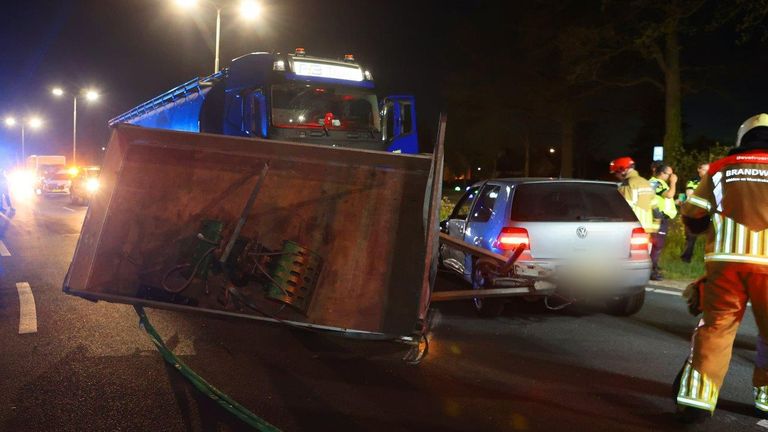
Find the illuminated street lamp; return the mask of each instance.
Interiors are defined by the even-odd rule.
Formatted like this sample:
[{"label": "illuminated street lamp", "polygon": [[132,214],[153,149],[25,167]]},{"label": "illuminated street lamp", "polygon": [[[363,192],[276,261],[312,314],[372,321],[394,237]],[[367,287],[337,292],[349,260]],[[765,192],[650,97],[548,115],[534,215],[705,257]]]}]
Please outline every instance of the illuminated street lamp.
[{"label": "illuminated street lamp", "polygon": [[25,156],[25,130],[27,126],[33,129],[37,129],[41,128],[43,123],[41,119],[35,116],[25,119],[19,121],[14,117],[10,116],[5,118],[4,122],[6,126],[10,128],[14,127],[19,123],[21,127],[21,150],[22,164],[26,158]]},{"label": "illuminated street lamp", "polygon": [[[217,13],[216,20],[215,56],[214,74],[219,71],[220,45],[221,13],[222,7],[210,0],[201,0],[205,3],[215,8]],[[247,20],[256,20],[261,14],[261,5],[255,1],[249,0],[244,0],[240,2],[239,13],[241,17]],[[183,9],[190,9],[195,7],[200,1],[196,0],[175,0],[176,5]]]},{"label": "illuminated street lamp", "polygon": [[549,148],[549,152],[550,154],[554,154],[555,153],[555,149],[553,148]]},{"label": "illuminated street lamp", "polygon": [[[78,93],[74,93],[73,98],[73,137],[72,164],[77,165],[76,157],[77,145],[77,134],[76,130],[77,126],[77,101],[79,96],[84,96],[88,102],[95,102],[101,95],[94,89],[83,89]],[[52,89],[52,94],[57,97],[62,97],[66,92],[61,88],[57,87]]]}]

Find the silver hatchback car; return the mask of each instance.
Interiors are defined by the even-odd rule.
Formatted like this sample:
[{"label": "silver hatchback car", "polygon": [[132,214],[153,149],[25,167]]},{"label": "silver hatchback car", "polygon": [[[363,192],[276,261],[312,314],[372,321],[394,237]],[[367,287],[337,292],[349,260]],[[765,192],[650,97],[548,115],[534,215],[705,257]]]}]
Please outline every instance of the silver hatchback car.
[{"label": "silver hatchback car", "polygon": [[[616,183],[584,180],[523,178],[519,179],[497,179],[477,183],[470,187],[456,205],[448,219],[441,222],[441,231],[454,239],[509,257],[522,243],[526,246],[517,263],[532,269],[546,269],[555,282],[546,289],[538,291],[533,289],[525,294],[526,298],[558,298],[559,306],[581,301],[602,301],[611,313],[627,316],[636,313],[642,307],[651,269],[648,237],[628,204],[618,192]],[[477,289],[511,286],[515,275],[496,275],[491,278],[477,266],[478,258],[447,243],[440,245],[440,262],[442,266],[461,275]],[[474,298],[474,306],[479,315],[489,317],[500,315],[504,305],[504,298]]]}]

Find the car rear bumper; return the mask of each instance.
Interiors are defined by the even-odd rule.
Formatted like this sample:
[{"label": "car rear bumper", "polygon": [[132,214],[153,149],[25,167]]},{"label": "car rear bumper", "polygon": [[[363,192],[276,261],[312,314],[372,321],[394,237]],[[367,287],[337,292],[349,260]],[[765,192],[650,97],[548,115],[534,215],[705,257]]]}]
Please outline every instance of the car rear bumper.
[{"label": "car rear bumper", "polygon": [[612,297],[632,294],[642,291],[648,285],[652,267],[650,259],[643,260],[628,260],[596,263],[592,265],[587,265],[582,263],[535,260],[518,263],[524,266],[534,265],[552,271],[552,279],[557,288],[557,292],[564,292],[579,297]]}]

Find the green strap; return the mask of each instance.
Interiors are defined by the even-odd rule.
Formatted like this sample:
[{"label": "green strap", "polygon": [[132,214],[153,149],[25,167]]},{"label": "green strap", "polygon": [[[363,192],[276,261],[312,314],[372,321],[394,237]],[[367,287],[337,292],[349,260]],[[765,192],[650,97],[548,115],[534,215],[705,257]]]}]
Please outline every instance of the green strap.
[{"label": "green strap", "polygon": [[181,361],[166,345],[160,336],[151,324],[142,306],[133,306],[139,316],[139,325],[149,336],[151,340],[155,345],[166,362],[173,366],[178,371],[196,388],[226,410],[248,425],[260,431],[269,432],[280,432],[280,430],[254,414],[222,392],[211,385]]}]

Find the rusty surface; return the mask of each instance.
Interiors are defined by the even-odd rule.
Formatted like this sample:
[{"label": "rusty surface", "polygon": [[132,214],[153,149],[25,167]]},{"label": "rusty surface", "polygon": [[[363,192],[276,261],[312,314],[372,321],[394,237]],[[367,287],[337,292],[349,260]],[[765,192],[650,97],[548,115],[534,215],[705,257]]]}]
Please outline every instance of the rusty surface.
[{"label": "rusty surface", "polygon": [[[178,264],[204,219],[226,221],[225,239],[234,226],[265,162],[270,162],[270,170],[241,234],[256,239],[269,249],[279,250],[284,240],[292,240],[321,255],[325,263],[307,316],[283,315],[277,317],[332,327],[400,335],[410,334],[420,314],[427,257],[425,222],[425,193],[430,187],[431,156],[405,155],[279,142],[119,126],[113,132],[101,172],[101,190],[92,200],[64,288],[66,292],[90,298],[137,304],[150,304],[141,286],[158,286],[165,271]],[[193,300],[194,309],[232,314],[217,301],[216,293],[206,296],[198,282],[182,293]],[[288,313],[264,298],[257,286],[245,291],[272,313]],[[258,312],[233,311],[259,317]]]},{"label": "rusty surface", "polygon": [[[433,158],[430,176],[430,183],[425,204],[426,219],[425,226],[430,227],[439,226],[442,191],[444,144],[447,120],[447,116],[443,113],[440,117],[438,133],[433,154]],[[420,332],[425,333],[427,329],[427,316],[437,273],[437,254],[439,247],[439,229],[426,230],[425,254],[428,258],[425,263],[425,268],[422,285],[422,293],[419,308]]]}]

